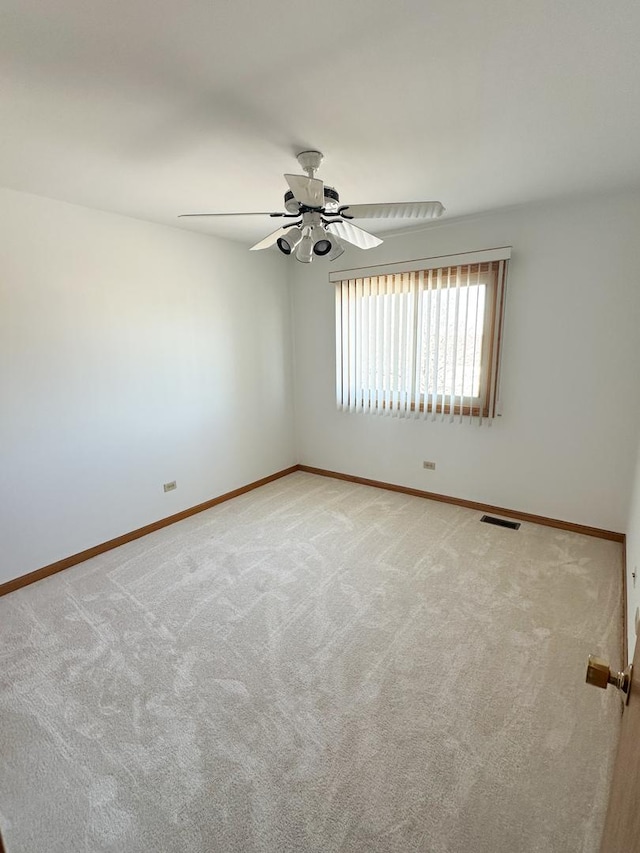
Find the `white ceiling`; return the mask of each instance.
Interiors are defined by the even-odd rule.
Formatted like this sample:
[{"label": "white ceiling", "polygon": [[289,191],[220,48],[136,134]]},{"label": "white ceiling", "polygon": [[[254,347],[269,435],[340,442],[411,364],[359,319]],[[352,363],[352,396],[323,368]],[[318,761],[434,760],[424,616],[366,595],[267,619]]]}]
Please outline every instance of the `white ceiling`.
[{"label": "white ceiling", "polygon": [[177,213],[193,211],[280,210],[286,186],[281,173],[299,170],[293,155],[304,148],[317,147],[326,154],[319,176],[339,190],[342,203],[439,199],[453,216],[571,194],[640,184],[640,51],[640,4],[635,0],[393,0],[324,0],[323,4],[289,0],[51,0],[2,0],[0,7],[0,185],[146,219],[250,241],[273,229],[270,220],[176,220]]}]

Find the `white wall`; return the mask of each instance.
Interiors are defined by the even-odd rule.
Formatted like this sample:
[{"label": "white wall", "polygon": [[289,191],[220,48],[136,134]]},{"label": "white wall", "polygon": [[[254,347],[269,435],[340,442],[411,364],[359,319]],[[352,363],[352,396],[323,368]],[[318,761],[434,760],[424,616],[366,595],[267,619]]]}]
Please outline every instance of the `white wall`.
[{"label": "white wall", "polygon": [[[0,190],[0,541],[0,583],[292,465],[295,461],[292,421],[290,305],[284,262],[276,254],[251,254],[242,245],[10,191]],[[162,483],[176,479],[177,491],[163,494]]]},{"label": "white wall", "polygon": [[[638,433],[640,357],[636,340],[640,307],[640,242],[636,236],[640,216],[640,193],[621,194],[505,211],[465,220],[442,222],[413,233],[387,238],[379,249],[347,253],[331,266],[338,269],[508,245],[514,246],[508,284],[503,360],[502,399],[505,413],[491,427],[337,412],[335,403],[334,292],[327,279],[328,264],[294,267],[295,382],[299,462],[324,468],[622,532],[626,527]],[[422,460],[435,460],[437,471],[424,471]]]},{"label": "white wall", "polygon": [[[627,529],[626,552],[627,606],[627,630],[629,659],[632,660],[636,640],[635,619],[636,611],[640,606],[640,468],[640,446],[639,444],[635,470],[635,476]],[[634,582],[632,575],[635,571],[636,577]]]},{"label": "white wall", "polygon": [[[636,475],[633,508],[629,510],[640,424],[636,335],[640,308],[638,224],[640,195],[632,193],[496,213],[387,238],[378,251],[345,255],[333,266],[338,268],[511,244],[515,248],[509,277],[502,388],[504,414],[491,428],[340,413],[335,408],[334,301],[325,263],[287,265],[274,252],[251,254],[242,245],[0,189],[0,583],[298,462],[620,531],[629,530],[628,563],[631,617],[640,603],[629,574],[640,561],[640,467]],[[297,452],[292,427],[290,314],[284,270],[292,277],[294,306]],[[177,491],[163,494],[162,482],[177,479]],[[435,459],[437,471],[424,471],[422,459]]]}]

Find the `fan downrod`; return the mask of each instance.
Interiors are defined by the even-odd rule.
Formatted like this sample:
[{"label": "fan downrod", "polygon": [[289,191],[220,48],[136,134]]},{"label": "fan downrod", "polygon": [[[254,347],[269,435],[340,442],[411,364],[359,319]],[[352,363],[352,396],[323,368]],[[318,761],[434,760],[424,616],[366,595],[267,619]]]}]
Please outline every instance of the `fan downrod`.
[{"label": "fan downrod", "polygon": [[297,155],[297,159],[302,169],[307,173],[308,177],[313,178],[316,172],[319,168],[325,156],[320,152],[316,150],[307,150],[301,152]]}]

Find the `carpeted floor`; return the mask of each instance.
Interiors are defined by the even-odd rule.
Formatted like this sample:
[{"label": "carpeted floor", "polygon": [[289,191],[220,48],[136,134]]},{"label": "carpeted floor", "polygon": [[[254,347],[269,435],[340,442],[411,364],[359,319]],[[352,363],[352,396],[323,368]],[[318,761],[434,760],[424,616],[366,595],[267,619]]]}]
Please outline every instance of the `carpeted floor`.
[{"label": "carpeted floor", "polygon": [[518,533],[479,523],[481,513],[300,472],[0,599],[0,817],[9,853],[479,853],[597,853],[620,710],[619,697],[584,685],[587,654],[596,651],[619,664],[621,545],[524,523]]}]

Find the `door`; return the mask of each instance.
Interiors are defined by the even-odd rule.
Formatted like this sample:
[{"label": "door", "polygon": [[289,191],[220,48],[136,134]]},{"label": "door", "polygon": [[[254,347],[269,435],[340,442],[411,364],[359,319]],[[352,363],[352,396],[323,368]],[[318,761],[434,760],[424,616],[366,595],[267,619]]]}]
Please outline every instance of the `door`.
[{"label": "door", "polygon": [[600,853],[640,853],[640,639],[636,643],[633,664],[633,674],[630,687],[629,701],[624,710],[617,754],[615,762],[608,809]]}]

